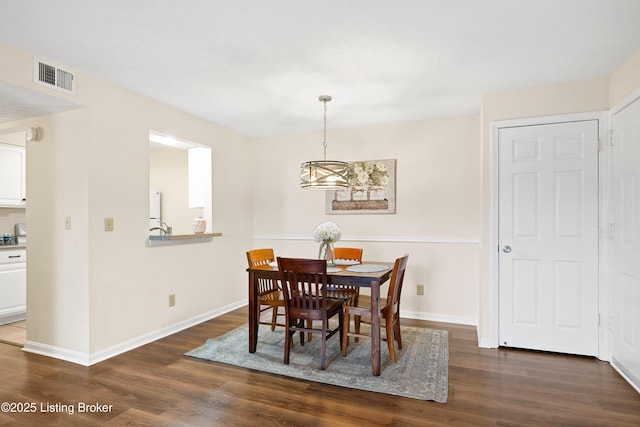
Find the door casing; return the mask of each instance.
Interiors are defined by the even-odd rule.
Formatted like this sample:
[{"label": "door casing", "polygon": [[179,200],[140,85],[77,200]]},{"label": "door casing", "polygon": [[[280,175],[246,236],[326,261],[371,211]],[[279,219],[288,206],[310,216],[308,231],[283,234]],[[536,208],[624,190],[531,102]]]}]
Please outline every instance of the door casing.
[{"label": "door casing", "polygon": [[[629,371],[630,367],[622,365],[617,359],[618,355],[614,348],[616,344],[615,341],[620,339],[621,327],[621,323],[620,300],[615,298],[620,296],[616,291],[615,286],[620,286],[620,284],[615,284],[616,277],[618,272],[613,263],[613,257],[616,256],[616,237],[620,240],[620,224],[615,224],[619,218],[613,205],[621,200],[615,199],[614,194],[616,190],[612,190],[612,194],[611,198],[612,204],[607,205],[611,210],[611,216],[607,219],[607,233],[611,231],[613,239],[609,238],[605,240],[609,246],[609,253],[610,273],[607,277],[611,278],[612,289],[610,317],[608,318],[607,327],[611,329],[612,340],[610,354],[610,360],[612,367],[640,393],[640,383],[637,371]],[[613,145],[609,153],[612,165],[618,166],[614,161],[614,157],[611,151],[620,150],[619,132],[620,128],[614,126],[615,119],[615,115],[633,104],[640,103],[640,89],[635,91],[610,110],[609,120],[611,124],[611,130],[617,134],[615,139],[612,135],[608,144]],[[611,187],[615,186],[618,182],[614,179],[619,171],[612,167],[611,172]],[[608,228],[609,223],[613,226],[610,231]],[[616,154],[620,156],[620,151]]]},{"label": "door casing", "polygon": [[[491,322],[492,328],[489,346],[496,349],[499,345],[499,259],[498,253],[499,245],[499,196],[499,152],[498,141],[500,128],[510,127],[539,125],[586,120],[599,120],[599,140],[604,142],[609,132],[608,117],[608,111],[596,112],[551,116],[499,121],[492,122],[491,147],[491,242],[490,252],[491,272]],[[600,319],[608,319],[608,304],[604,304],[610,291],[607,281],[602,278],[605,273],[603,262],[604,257],[599,256],[599,289],[598,294]],[[606,157],[601,150],[599,162],[599,227],[603,231],[605,179],[608,173]],[[611,341],[601,320],[598,333],[599,340],[598,359],[609,361]],[[600,238],[599,243],[599,253],[603,253],[603,245],[604,239]]]}]

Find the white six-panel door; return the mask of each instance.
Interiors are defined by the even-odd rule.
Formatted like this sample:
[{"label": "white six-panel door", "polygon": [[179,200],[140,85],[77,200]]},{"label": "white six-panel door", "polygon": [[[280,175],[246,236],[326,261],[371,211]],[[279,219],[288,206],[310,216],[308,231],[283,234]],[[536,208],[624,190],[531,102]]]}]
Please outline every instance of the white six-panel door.
[{"label": "white six-panel door", "polygon": [[505,346],[585,355],[597,355],[598,351],[598,120],[503,128],[499,130],[499,243],[499,329],[500,345]]},{"label": "white six-panel door", "polygon": [[612,301],[613,327],[612,363],[624,372],[634,383],[636,387],[640,387],[640,99],[612,116],[613,142],[611,149],[613,178],[611,187],[612,191],[612,214],[613,223],[608,231],[609,238],[613,239],[612,269],[613,295]]}]

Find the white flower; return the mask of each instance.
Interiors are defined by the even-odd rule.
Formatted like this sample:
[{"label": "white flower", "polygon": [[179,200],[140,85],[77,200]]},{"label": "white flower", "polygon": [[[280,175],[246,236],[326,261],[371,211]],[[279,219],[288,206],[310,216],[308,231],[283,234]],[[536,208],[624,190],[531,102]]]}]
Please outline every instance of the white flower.
[{"label": "white flower", "polygon": [[314,240],[317,242],[321,242],[327,240],[334,242],[340,240],[341,236],[341,230],[335,222],[327,221],[322,223],[317,226],[313,233]]},{"label": "white flower", "polygon": [[364,185],[368,182],[369,178],[369,173],[366,172],[366,171],[362,171],[358,173],[357,178],[358,182],[359,182],[363,185]]},{"label": "white flower", "polygon": [[379,171],[383,172],[387,171],[386,165],[382,162],[378,162],[376,163],[376,167]]}]

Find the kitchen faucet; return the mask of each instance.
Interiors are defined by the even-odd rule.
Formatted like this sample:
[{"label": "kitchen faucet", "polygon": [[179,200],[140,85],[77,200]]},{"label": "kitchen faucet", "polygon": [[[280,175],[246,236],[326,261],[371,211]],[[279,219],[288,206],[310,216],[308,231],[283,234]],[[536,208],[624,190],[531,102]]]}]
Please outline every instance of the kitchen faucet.
[{"label": "kitchen faucet", "polygon": [[172,227],[168,226],[169,225],[162,221],[160,221],[160,226],[150,228],[149,231],[155,231],[157,230],[162,232],[163,234],[170,235],[172,234]]},{"label": "kitchen faucet", "polygon": [[165,222],[161,221],[160,222],[161,227],[163,224],[165,228],[166,226],[165,232],[166,234],[171,235],[172,233],[172,227],[168,226],[169,225]]}]

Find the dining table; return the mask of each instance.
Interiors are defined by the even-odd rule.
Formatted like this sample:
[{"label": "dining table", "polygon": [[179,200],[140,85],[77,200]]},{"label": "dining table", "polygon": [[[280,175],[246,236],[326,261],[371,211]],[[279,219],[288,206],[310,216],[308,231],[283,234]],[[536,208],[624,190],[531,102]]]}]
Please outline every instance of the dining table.
[{"label": "dining table", "polygon": [[[371,335],[372,375],[379,376],[381,371],[381,358],[380,349],[381,345],[380,316],[380,289],[391,277],[394,263],[384,262],[361,262],[358,268],[347,265],[341,265],[327,268],[327,284],[342,285],[350,285],[365,288],[370,288],[371,300]],[[270,279],[280,281],[279,271],[276,263],[247,268],[248,276],[249,302],[248,318],[249,328],[249,353],[255,353],[257,347],[260,307],[258,296],[258,279]],[[371,266],[370,270],[366,266]]]}]

